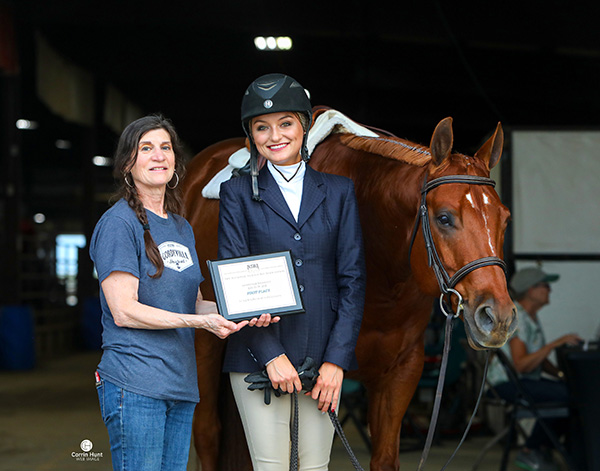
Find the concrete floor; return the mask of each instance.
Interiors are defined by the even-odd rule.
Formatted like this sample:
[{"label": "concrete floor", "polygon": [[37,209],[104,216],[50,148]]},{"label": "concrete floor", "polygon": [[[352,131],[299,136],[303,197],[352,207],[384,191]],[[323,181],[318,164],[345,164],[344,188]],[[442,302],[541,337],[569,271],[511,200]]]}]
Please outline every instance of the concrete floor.
[{"label": "concrete floor", "polygon": [[[63,358],[43,361],[32,371],[0,371],[0,471],[75,471],[111,470],[111,464],[107,433],[99,413],[93,375],[100,356],[100,352],[81,352]],[[477,455],[489,437],[473,436],[467,440],[447,470],[470,470]],[[432,447],[426,466],[427,470],[440,469],[452,453],[458,439],[443,439],[442,444]],[[369,469],[369,453],[352,424],[348,423],[344,428],[350,443],[363,468]],[[339,439],[335,439],[330,469],[337,471],[354,470]],[[495,471],[499,468],[500,446],[496,446],[487,455],[479,470],[484,471]],[[417,451],[400,453],[401,467],[404,471],[417,468],[421,452]],[[96,454],[92,460],[81,457],[82,450],[80,446],[83,440],[90,440],[93,446],[88,455]],[[197,461],[192,449],[188,470],[198,470]],[[517,470],[511,462],[509,470]]]}]

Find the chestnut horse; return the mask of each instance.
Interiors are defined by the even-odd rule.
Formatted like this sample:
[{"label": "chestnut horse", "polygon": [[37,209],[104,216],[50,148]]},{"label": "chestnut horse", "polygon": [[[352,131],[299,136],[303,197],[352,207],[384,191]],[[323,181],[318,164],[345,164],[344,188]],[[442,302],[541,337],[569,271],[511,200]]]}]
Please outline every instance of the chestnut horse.
[{"label": "chestnut horse", "polygon": [[[503,132],[499,123],[492,136],[473,157],[453,152],[452,118],[445,118],[435,128],[429,148],[393,137],[361,137],[351,134],[332,134],[316,147],[309,164],[318,171],[348,176],[354,181],[364,238],[367,270],[367,286],[364,316],[356,350],[359,368],[347,375],[363,382],[368,392],[368,419],[372,440],[371,471],[399,470],[399,448],[401,423],[421,375],[424,361],[424,333],[432,311],[432,301],[441,294],[437,279],[429,265],[423,230],[418,226],[411,249],[411,235],[416,224],[423,182],[450,175],[489,177],[490,169],[500,160],[503,144]],[[426,192],[427,216],[437,255],[448,274],[454,274],[474,260],[502,257],[504,234],[509,214],[491,185],[460,181],[447,183]],[[221,427],[229,427],[237,420],[232,402],[222,401],[231,392],[218,388],[224,342],[203,331],[196,333],[197,361],[201,401],[196,411],[193,437],[203,471],[252,469],[246,454],[233,447],[246,441],[233,433],[242,433],[239,423],[235,432],[221,433]],[[494,348],[502,346],[516,327],[514,304],[508,294],[504,269],[497,264],[477,268],[460,279],[454,288],[462,297],[462,315],[470,344],[475,348]],[[217,257],[218,201],[201,197],[202,187],[226,165],[229,156],[245,144],[241,137],[214,144],[196,156],[188,165],[184,188],[184,200],[188,218],[194,229],[199,259],[203,262]],[[215,299],[209,282],[202,285],[205,298]],[[219,444],[223,435],[224,452],[219,455]],[[457,297],[452,295],[451,304],[457,309]],[[229,414],[225,420],[219,410]]]}]

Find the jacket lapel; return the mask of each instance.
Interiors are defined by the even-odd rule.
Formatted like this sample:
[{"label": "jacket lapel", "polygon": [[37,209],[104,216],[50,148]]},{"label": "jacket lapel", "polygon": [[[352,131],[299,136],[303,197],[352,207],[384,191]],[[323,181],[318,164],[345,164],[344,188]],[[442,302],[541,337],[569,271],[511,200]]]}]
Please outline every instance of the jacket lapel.
[{"label": "jacket lapel", "polygon": [[303,192],[301,205],[298,218],[298,227],[302,227],[305,223],[324,200],[325,198],[325,190],[323,187],[324,183],[320,174],[307,165],[306,166],[306,172],[304,178]]},{"label": "jacket lapel", "polygon": [[266,165],[261,170],[258,177],[258,183],[260,191],[260,196],[264,203],[268,205],[271,209],[293,226],[298,228],[298,226],[277,184],[271,174]]}]

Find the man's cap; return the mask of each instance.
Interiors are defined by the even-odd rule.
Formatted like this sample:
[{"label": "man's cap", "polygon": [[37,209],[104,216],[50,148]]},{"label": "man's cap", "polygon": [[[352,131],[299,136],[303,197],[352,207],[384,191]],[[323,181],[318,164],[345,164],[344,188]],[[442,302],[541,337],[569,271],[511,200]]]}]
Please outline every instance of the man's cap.
[{"label": "man's cap", "polygon": [[534,267],[530,267],[517,271],[512,277],[510,281],[510,286],[516,295],[524,294],[528,289],[539,283],[548,283],[557,281],[559,278],[559,274],[549,274],[538,268]]}]

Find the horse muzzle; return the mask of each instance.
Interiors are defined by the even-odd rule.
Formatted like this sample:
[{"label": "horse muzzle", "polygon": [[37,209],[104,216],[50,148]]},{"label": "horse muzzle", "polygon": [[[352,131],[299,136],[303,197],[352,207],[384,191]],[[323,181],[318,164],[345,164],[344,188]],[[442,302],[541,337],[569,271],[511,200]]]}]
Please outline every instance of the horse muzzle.
[{"label": "horse muzzle", "polygon": [[465,327],[467,332],[468,341],[472,348],[479,350],[502,347],[509,339],[513,334],[517,326],[517,320],[516,309],[513,303],[503,309],[498,308],[493,302],[484,302],[478,306],[474,311],[467,306],[465,307],[464,316]]}]

